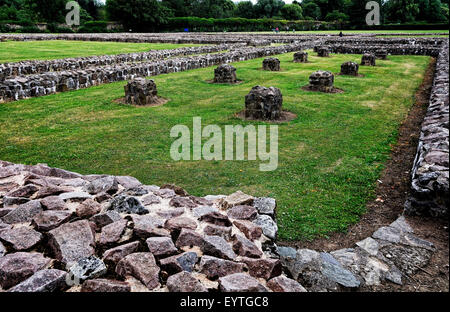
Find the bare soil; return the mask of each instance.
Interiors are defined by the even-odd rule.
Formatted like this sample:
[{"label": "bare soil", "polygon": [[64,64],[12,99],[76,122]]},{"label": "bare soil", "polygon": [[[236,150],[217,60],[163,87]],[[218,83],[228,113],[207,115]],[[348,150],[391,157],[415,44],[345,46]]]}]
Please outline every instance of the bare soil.
[{"label": "bare soil", "polygon": [[293,120],[297,118],[297,114],[287,111],[283,110],[279,119],[275,120],[258,119],[254,118],[246,118],[245,115],[245,109],[234,115],[235,117],[243,120],[256,121],[260,121],[270,123],[279,123],[288,122]]}]

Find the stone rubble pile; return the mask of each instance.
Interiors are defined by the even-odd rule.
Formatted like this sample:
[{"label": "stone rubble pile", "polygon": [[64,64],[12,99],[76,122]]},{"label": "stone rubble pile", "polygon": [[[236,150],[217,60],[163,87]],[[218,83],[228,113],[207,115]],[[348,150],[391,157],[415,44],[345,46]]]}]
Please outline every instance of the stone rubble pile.
[{"label": "stone rubble pile", "polygon": [[436,69],[431,93],[429,106],[422,125],[417,152],[412,171],[411,195],[405,205],[405,212],[409,214],[430,215],[440,217],[448,218],[449,200],[449,47],[448,42],[442,48],[437,58]]},{"label": "stone rubble pile", "polygon": [[282,104],[283,100],[281,91],[278,88],[272,87],[269,88],[260,86],[254,86],[251,90],[245,97],[245,118],[257,119],[264,120],[276,120],[281,117],[282,109]]},{"label": "stone rubble pile", "polygon": [[262,66],[263,70],[270,71],[280,71],[280,60],[277,58],[270,57],[272,58],[267,58],[263,60],[263,64]]},{"label": "stone rubble pile", "polygon": [[223,64],[219,66],[214,70],[214,83],[236,83],[237,81],[236,72],[236,68],[228,64]]},{"label": "stone rubble pile", "polygon": [[133,105],[147,105],[151,104],[156,103],[158,99],[157,92],[157,88],[156,83],[152,80],[148,80],[144,78],[135,78],[127,83],[124,88],[125,94],[125,103]]},{"label": "stone rubble pile", "polygon": [[274,220],[276,207],[276,200],[269,198],[255,198],[239,191],[228,196],[223,195],[199,197],[189,195],[186,191],[173,185],[158,186],[144,185],[134,178],[126,176],[94,175],[82,175],[40,164],[33,166],[15,164],[0,160],[0,291],[20,292],[55,291],[107,291],[114,292],[149,291],[305,291],[301,285],[283,274],[280,260],[267,250],[274,245],[278,228]]}]

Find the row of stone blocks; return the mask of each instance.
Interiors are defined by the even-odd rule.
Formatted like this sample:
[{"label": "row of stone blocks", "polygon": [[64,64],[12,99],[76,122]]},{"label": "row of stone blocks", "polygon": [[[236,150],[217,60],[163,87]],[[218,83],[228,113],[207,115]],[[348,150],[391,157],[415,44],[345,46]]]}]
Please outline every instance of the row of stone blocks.
[{"label": "row of stone blocks", "polygon": [[134,64],[129,64],[88,68],[83,70],[74,70],[58,72],[50,72],[42,74],[19,77],[12,79],[6,79],[0,85],[0,102],[16,100],[25,98],[50,94],[61,91],[75,90],[105,83],[125,80],[140,77],[153,76],[166,73],[176,72],[227,63],[236,62],[278,54],[289,53],[309,48],[312,46],[299,44],[289,44],[291,45],[265,47],[259,48],[247,48],[236,51],[234,50],[229,52],[194,56],[185,58],[176,58],[152,62],[145,62]]}]

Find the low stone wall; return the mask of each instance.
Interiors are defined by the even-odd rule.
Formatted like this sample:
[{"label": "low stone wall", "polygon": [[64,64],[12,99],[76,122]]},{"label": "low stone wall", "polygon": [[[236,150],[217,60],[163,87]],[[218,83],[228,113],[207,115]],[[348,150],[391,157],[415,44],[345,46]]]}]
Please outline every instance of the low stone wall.
[{"label": "low stone wall", "polygon": [[412,170],[412,176],[411,195],[405,205],[405,212],[409,214],[429,215],[448,218],[449,201],[449,47],[448,42],[441,49],[437,58],[436,69],[428,110],[422,125],[417,153]]},{"label": "low stone wall", "polygon": [[234,45],[222,44],[220,45],[193,47],[189,47],[173,49],[159,50],[154,50],[147,52],[96,56],[50,60],[34,60],[0,64],[0,81],[12,76],[18,76],[45,73],[45,72],[69,70],[81,69],[85,69],[89,67],[141,62],[150,61],[155,61],[177,56],[186,56],[196,54],[213,53],[240,47],[243,45]]},{"label": "low stone wall", "polygon": [[146,62],[131,64],[93,67],[82,70],[73,70],[43,73],[43,74],[23,76],[4,80],[0,85],[0,102],[15,100],[44,95],[71,90],[75,90],[101,84],[130,79],[137,77],[144,77],[199,68],[207,67],[221,64],[241,61],[273,55],[297,51],[311,48],[316,43],[312,42],[308,44],[296,44],[259,48],[243,48],[225,53],[209,54],[196,56],[185,58],[175,58],[153,62]]},{"label": "low stone wall", "polygon": [[439,54],[440,48],[439,46],[434,47],[434,46],[408,45],[409,44],[400,45],[396,45],[388,44],[384,45],[376,44],[367,44],[369,45],[361,44],[331,44],[327,45],[330,49],[332,53],[349,54],[363,54],[369,52],[374,53],[378,50],[386,50],[388,54],[395,55],[421,55],[436,56]]}]

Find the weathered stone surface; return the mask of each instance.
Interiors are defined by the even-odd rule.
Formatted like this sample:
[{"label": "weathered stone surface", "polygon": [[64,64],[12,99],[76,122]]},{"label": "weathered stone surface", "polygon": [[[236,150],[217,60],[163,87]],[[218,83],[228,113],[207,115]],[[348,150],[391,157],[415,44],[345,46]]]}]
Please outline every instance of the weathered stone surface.
[{"label": "weathered stone surface", "polygon": [[66,208],[64,200],[63,200],[58,196],[47,196],[49,197],[42,198],[40,201],[40,202],[44,209],[51,210],[65,210]]},{"label": "weathered stone surface", "polygon": [[82,218],[89,218],[101,212],[101,206],[99,203],[92,199],[87,199],[81,203],[77,206],[76,211],[77,216],[78,216]]},{"label": "weathered stone surface", "polygon": [[236,83],[237,81],[236,72],[236,68],[228,64],[223,64],[214,69],[214,83]]},{"label": "weathered stone surface", "polygon": [[197,224],[194,220],[187,217],[185,217],[179,216],[181,217],[177,217],[167,220],[164,226],[167,229],[172,232],[175,231],[180,231],[184,228],[194,230],[197,228]]},{"label": "weathered stone surface", "polygon": [[14,209],[6,215],[1,218],[4,223],[12,224],[16,223],[31,222],[32,218],[43,210],[42,206],[38,200],[33,200],[21,205]]},{"label": "weathered stone surface", "polygon": [[258,214],[256,208],[246,205],[239,205],[231,208],[227,211],[227,214],[229,218],[241,220],[254,220]]},{"label": "weathered stone surface", "polygon": [[247,265],[249,271],[248,272],[250,275],[256,278],[262,278],[266,280],[281,275],[282,271],[282,267],[281,262],[277,259],[257,259],[244,257],[240,260]]},{"label": "weathered stone surface", "polygon": [[255,198],[254,201],[253,205],[257,210],[259,214],[265,214],[271,216],[271,217],[275,216],[276,205],[276,201],[274,198],[262,197],[258,197],[260,198]]},{"label": "weathered stone surface", "polygon": [[199,218],[205,215],[210,213],[217,212],[218,214],[218,209],[214,207],[210,206],[201,206],[193,209],[192,212],[195,217]]},{"label": "weathered stone surface", "polygon": [[162,189],[156,190],[155,189],[154,194],[160,197],[165,198],[172,198],[176,196],[176,195],[175,191],[171,189],[161,188]]},{"label": "weathered stone surface", "polygon": [[97,194],[103,192],[104,192],[111,195],[115,194],[118,190],[118,184],[117,179],[113,176],[106,176],[108,177],[104,177],[94,180],[88,184],[85,188],[86,191],[90,194]]},{"label": "weathered stone surface", "polygon": [[272,58],[267,58],[263,60],[263,70],[272,71],[280,71],[280,62],[278,58],[274,58],[270,57]]},{"label": "weathered stone surface", "polygon": [[237,257],[232,248],[226,241],[226,240],[219,236],[204,236],[204,243],[201,247],[204,254],[213,256],[221,258],[228,260],[233,260]]},{"label": "weathered stone surface", "polygon": [[101,276],[105,274],[107,270],[106,266],[102,260],[94,256],[91,256],[86,258],[80,259],[77,263],[70,267],[69,276],[76,281],[83,281],[92,278],[96,278]]},{"label": "weathered stone surface", "polygon": [[377,49],[375,52],[375,54],[376,58],[384,60],[388,59],[387,58],[388,53],[387,50],[383,49]]},{"label": "weathered stone surface", "polygon": [[29,249],[33,247],[41,241],[43,237],[42,234],[30,228],[26,227],[14,227],[16,228],[7,229],[0,232],[0,239],[4,242],[11,245],[14,250],[20,251]]},{"label": "weathered stone surface", "polygon": [[14,197],[23,197],[28,198],[30,197],[40,189],[35,185],[31,184],[27,184],[29,185],[25,185],[13,190],[5,194],[5,196]]},{"label": "weathered stone surface", "polygon": [[140,216],[134,215],[132,218],[134,224],[134,228],[133,230],[136,235],[142,239],[146,239],[153,236],[170,236],[170,232],[163,228],[164,224],[164,219],[162,219],[148,215]]},{"label": "weathered stone surface", "polygon": [[307,292],[305,288],[296,281],[292,279],[290,279],[282,275],[275,277],[268,281],[267,286],[268,288],[274,292]]},{"label": "weathered stone surface", "polygon": [[116,211],[108,211],[104,213],[97,214],[91,217],[90,220],[94,222],[98,228],[102,228],[102,227],[117,221],[121,220],[122,218],[118,212]]},{"label": "weathered stone surface", "polygon": [[368,53],[366,53],[362,55],[361,64],[363,66],[375,66],[376,64],[376,58],[374,54]]},{"label": "weathered stone surface", "polygon": [[301,51],[294,53],[293,57],[294,57],[293,61],[297,63],[304,63],[308,62],[308,53],[304,51]]},{"label": "weathered stone surface", "polygon": [[142,282],[145,286],[151,290],[159,286],[159,275],[160,269],[157,265],[154,257],[151,253],[145,252],[131,254],[120,260],[116,267],[116,273],[120,276],[124,278],[128,276],[132,276]]},{"label": "weathered stone surface", "polygon": [[184,197],[188,197],[190,196],[187,191],[180,187],[176,185],[172,184],[164,184],[166,185],[162,185],[159,189],[161,190],[165,190],[169,189],[174,191],[176,195],[178,195]]},{"label": "weathered stone surface", "polygon": [[317,50],[317,55],[320,57],[329,57],[330,55],[330,49],[327,47],[319,47]]},{"label": "weathered stone surface", "polygon": [[228,227],[211,224],[208,224],[204,227],[203,232],[205,235],[216,236],[220,236],[224,238],[225,240],[229,240],[231,238],[232,232],[232,226]]},{"label": "weathered stone surface", "polygon": [[2,243],[0,241],[0,258],[4,256],[6,253],[7,252],[6,249]]},{"label": "weathered stone surface", "polygon": [[234,206],[239,205],[252,205],[253,203],[254,198],[251,196],[244,193],[240,191],[238,191],[222,199],[221,200],[221,205],[224,209],[228,209]]},{"label": "weathered stone surface", "polygon": [[148,80],[144,78],[134,78],[133,80],[129,81],[127,85],[124,86],[125,92],[125,99],[126,103],[134,105],[147,105],[155,103],[158,99],[157,94],[157,90],[156,83],[152,80]]},{"label": "weathered stone surface", "polygon": [[237,220],[232,223],[249,239],[252,240],[258,239],[261,237],[262,233],[262,228],[251,222],[246,220]]},{"label": "weathered stone surface", "polygon": [[366,252],[372,256],[376,256],[377,255],[379,250],[379,246],[378,242],[370,237],[356,243],[356,245]]},{"label": "weathered stone surface", "polygon": [[241,273],[244,269],[244,264],[218,258],[210,256],[205,255],[201,258],[200,265],[200,272],[206,275],[210,279],[214,280],[220,277],[236,273]]},{"label": "weathered stone surface", "polygon": [[357,63],[350,61],[348,61],[341,64],[341,69],[340,74],[343,75],[347,75],[358,76],[359,65]]},{"label": "weathered stone surface", "polygon": [[193,252],[186,252],[181,254],[162,259],[160,261],[161,268],[170,274],[176,273],[184,271],[191,272],[194,270],[194,267],[197,262],[198,258],[197,253]]},{"label": "weathered stone surface", "polygon": [[189,272],[183,271],[169,277],[167,281],[167,287],[170,292],[207,292],[206,287],[202,285],[202,283]]},{"label": "weathered stone surface", "polygon": [[254,278],[246,274],[242,273],[237,273],[229,275],[219,278],[219,287],[221,291],[226,292],[267,292],[268,290]]},{"label": "weathered stone surface", "polygon": [[171,238],[169,237],[153,237],[147,239],[146,242],[147,245],[149,250],[154,256],[159,257],[165,257],[170,256],[177,253],[178,249],[175,246]]},{"label": "weathered stone surface", "polygon": [[233,250],[237,255],[245,257],[254,258],[260,258],[263,254],[261,250],[252,242],[243,236],[242,236],[238,234],[234,236],[233,245]]},{"label": "weathered stone surface", "polygon": [[108,264],[110,264],[114,266],[121,260],[127,256],[138,251],[140,244],[137,240],[133,242],[129,243],[112,248],[105,251],[103,255],[103,261]]},{"label": "weathered stone surface", "polygon": [[[281,116],[282,110],[282,106],[283,98],[280,89],[273,87],[268,88],[260,86],[254,86],[251,90],[245,97],[245,118],[259,119],[268,120],[278,120]],[[243,203],[235,203],[238,204],[245,204]]]},{"label": "weathered stone surface", "polygon": [[169,205],[175,207],[182,207],[193,208],[197,207],[197,203],[196,205],[190,198],[186,197],[184,197],[176,196],[169,201]]},{"label": "weathered stone surface", "polygon": [[312,73],[309,78],[309,89],[315,91],[327,92],[331,92],[333,90],[334,82],[334,75],[329,71],[318,70],[318,71]]},{"label": "weathered stone surface", "polygon": [[393,262],[398,269],[410,276],[416,273],[419,269],[427,265],[431,259],[432,251],[424,248],[409,246],[402,245],[398,244],[398,245],[391,244],[380,248],[380,252],[382,253],[385,258]]},{"label": "weathered stone surface", "polygon": [[116,178],[119,184],[123,186],[124,189],[133,189],[142,186],[142,184],[140,181],[133,177],[129,176],[117,176],[114,178]]},{"label": "weathered stone surface", "polygon": [[108,279],[91,279],[93,280],[88,280],[83,283],[81,288],[81,292],[95,292],[106,293],[113,292],[111,293],[130,292],[132,287],[126,282]]},{"label": "weathered stone surface", "polygon": [[[26,203],[30,201],[30,199],[28,198],[18,197],[14,197],[4,196],[3,198],[3,202],[4,208],[2,208],[2,210],[6,208],[12,208],[11,206],[17,205],[21,205]],[[0,215],[3,216],[7,214],[5,213],[3,214]]]},{"label": "weathered stone surface", "polygon": [[118,195],[113,200],[109,209],[124,213],[137,214],[139,215],[148,214],[149,212],[142,204],[137,198],[130,196],[122,195]]},{"label": "weathered stone surface", "polygon": [[69,191],[65,188],[64,188],[54,185],[48,185],[41,187],[35,195],[35,199],[44,198],[48,196],[55,196],[63,193]]},{"label": "weathered stone surface", "polygon": [[94,234],[87,220],[81,220],[70,223],[66,223],[48,232],[49,236],[49,245],[53,252],[56,259],[65,264],[72,265],[82,259],[90,256],[94,254],[95,239]]},{"label": "weathered stone surface", "polygon": [[66,282],[66,278],[67,272],[55,269],[45,269],[36,272],[30,277],[19,284],[9,289],[9,292],[51,292],[55,291],[62,290],[67,286]]},{"label": "weathered stone surface", "polygon": [[141,200],[142,204],[146,206],[149,205],[157,204],[161,203],[161,201],[159,197],[155,195],[151,194],[144,196]]},{"label": "weathered stone surface", "polygon": [[102,245],[107,245],[117,243],[121,238],[123,233],[124,233],[127,226],[127,220],[121,220],[117,221],[107,225],[102,228],[99,240],[99,244]]},{"label": "weathered stone surface", "polygon": [[228,216],[225,215],[219,212],[214,211],[203,215],[199,218],[200,221],[217,225],[219,226],[223,226],[228,227],[232,225],[231,221],[229,220]]},{"label": "weathered stone surface", "polygon": [[44,257],[43,254],[34,252],[16,252],[0,257],[0,285],[3,289],[7,289],[18,284],[34,274],[36,272],[46,267],[51,263],[51,259]]},{"label": "weathered stone surface", "polygon": [[196,232],[195,231],[184,228],[183,228],[180,233],[178,237],[176,242],[176,246],[180,248],[186,246],[191,247],[196,246],[200,247],[204,244],[204,240],[203,236]]},{"label": "weathered stone surface", "polygon": [[170,219],[181,216],[182,215],[185,213],[185,208],[179,207],[181,208],[167,209],[156,211],[156,214],[161,217],[165,219]]},{"label": "weathered stone surface", "polygon": [[324,276],[333,281],[345,287],[350,288],[356,288],[360,286],[360,282],[356,278],[351,272],[343,268],[341,264],[328,253],[321,253],[320,256],[322,261],[322,265],[321,272]]},{"label": "weathered stone surface", "polygon": [[73,192],[69,192],[60,194],[59,196],[62,200],[69,201],[84,201],[84,200],[92,198],[93,197],[89,194],[85,192],[81,192],[75,191]]},{"label": "weathered stone surface", "polygon": [[264,235],[271,239],[276,239],[277,234],[278,230],[278,226],[277,225],[271,217],[267,215],[258,215],[256,219],[252,222],[256,225],[261,227]]},{"label": "weathered stone surface", "polygon": [[46,210],[48,211],[43,211],[34,217],[32,221],[32,225],[39,231],[43,231],[46,232],[51,230],[55,228],[68,221],[72,215],[72,212],[68,211],[50,210]]}]

